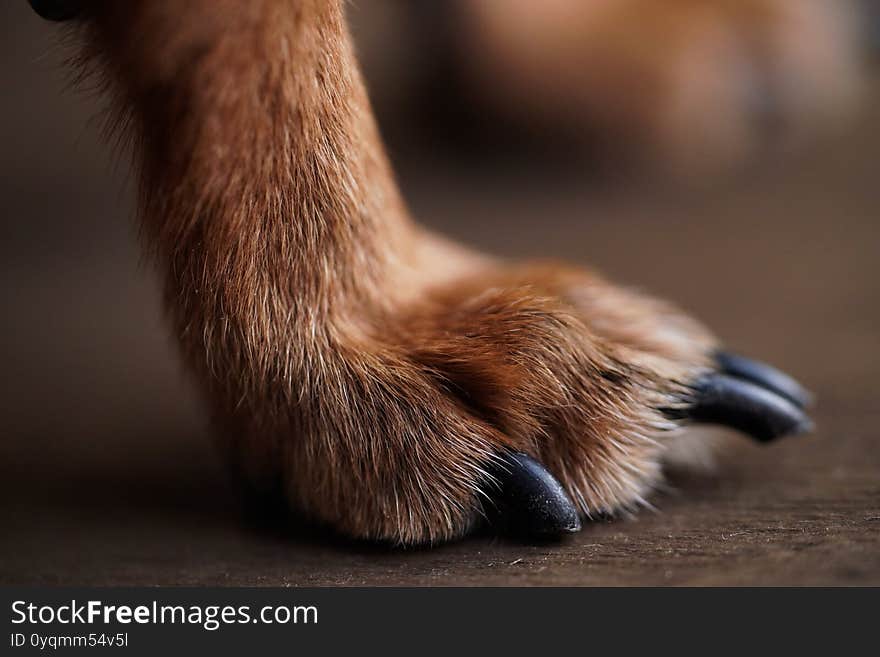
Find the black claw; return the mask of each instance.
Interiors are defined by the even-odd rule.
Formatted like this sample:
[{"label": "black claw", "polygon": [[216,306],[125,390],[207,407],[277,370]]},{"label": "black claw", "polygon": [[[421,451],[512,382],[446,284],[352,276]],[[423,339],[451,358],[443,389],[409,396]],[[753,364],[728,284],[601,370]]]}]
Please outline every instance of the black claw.
[{"label": "black claw", "polygon": [[703,378],[693,386],[694,400],[691,406],[681,413],[694,421],[725,425],[743,432],[762,442],[768,442],[785,435],[799,434],[812,430],[812,423],[803,410],[784,397],[768,389],[741,378],[715,373]]},{"label": "black claw", "polygon": [[34,11],[41,17],[47,20],[60,22],[69,20],[74,18],[81,12],[81,0],[29,0],[29,3]]},{"label": "black claw", "polygon": [[743,357],[739,355],[727,352],[717,352],[716,358],[720,371],[731,376],[751,382],[784,397],[798,407],[803,408],[811,402],[813,396],[796,381],[786,374],[766,364]]},{"label": "black claw", "polygon": [[498,485],[490,494],[497,508],[498,519],[507,531],[514,534],[534,538],[550,538],[578,531],[581,527],[578,511],[558,481],[540,463],[523,453],[511,453],[503,456],[501,462],[494,464],[492,475]]}]

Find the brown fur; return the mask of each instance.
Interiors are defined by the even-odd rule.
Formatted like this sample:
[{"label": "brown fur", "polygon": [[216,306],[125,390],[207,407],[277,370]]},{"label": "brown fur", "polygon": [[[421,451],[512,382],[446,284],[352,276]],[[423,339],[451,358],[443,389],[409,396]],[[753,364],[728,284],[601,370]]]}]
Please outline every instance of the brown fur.
[{"label": "brown fur", "polygon": [[[494,117],[506,119],[524,132],[559,133],[567,143],[582,144],[591,151],[604,146],[604,154],[636,160],[686,175],[703,174],[797,145],[809,137],[837,128],[853,111],[859,94],[861,53],[853,0],[509,0],[457,0],[443,4],[454,26],[435,48],[440,56],[460,62],[455,71],[469,101]],[[403,51],[402,61],[419,61],[423,41],[436,42],[434,22],[427,22],[421,42],[399,36],[400,15],[413,5],[405,0],[378,0],[352,10],[365,35],[383,46],[366,50],[382,64],[367,69],[387,69],[386,42]],[[414,73],[395,67],[395,77],[376,75],[382,98],[397,99]],[[371,22],[375,3],[397,9],[390,21],[387,12]]]},{"label": "brown fur", "polygon": [[459,537],[480,518],[491,482],[485,472],[501,448],[514,447],[538,457],[560,480],[586,516],[639,506],[658,479],[670,423],[659,413],[705,365],[714,341],[700,326],[664,304],[611,286],[593,274],[555,264],[517,265],[501,262],[446,242],[413,225],[400,198],[374,124],[339,6],[335,2],[264,0],[149,0],[92,4],[85,26],[88,57],[98,59],[135,138],[145,235],[165,276],[167,305],[184,357],[212,401],[223,453],[242,479],[265,493],[280,485],[289,503],[349,535],[411,544]]}]

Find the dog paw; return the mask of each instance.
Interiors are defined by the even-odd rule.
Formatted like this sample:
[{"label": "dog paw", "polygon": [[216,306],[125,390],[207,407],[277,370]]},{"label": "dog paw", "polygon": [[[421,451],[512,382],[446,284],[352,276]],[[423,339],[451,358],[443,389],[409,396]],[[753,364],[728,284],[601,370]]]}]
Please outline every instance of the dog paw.
[{"label": "dog paw", "polygon": [[851,112],[859,91],[861,47],[853,3],[824,0],[713,0],[702,2],[668,2],[652,0],[622,0],[615,2],[580,2],[565,0],[548,4],[523,1],[466,3],[473,32],[468,40],[471,67],[477,76],[474,91],[499,111],[530,124],[560,127],[568,136],[582,135],[635,157],[654,160],[683,175],[723,168],[769,149],[785,149],[811,134],[833,127]]},{"label": "dog paw", "polygon": [[[808,430],[807,393],[791,379],[768,366],[720,351],[714,338],[697,323],[669,305],[611,285],[591,274],[552,265],[490,270],[431,287],[404,305],[395,305],[355,333],[327,335],[327,350],[313,357],[310,374],[300,382],[288,430],[292,439],[280,441],[275,459],[284,465],[282,481],[288,500],[308,514],[348,535],[403,544],[431,543],[458,537],[479,526],[536,537],[554,536],[578,530],[582,520],[631,511],[644,504],[662,476],[662,465],[675,429],[696,422],[726,425],[762,442]],[[243,442],[244,450],[253,450],[256,439]],[[267,430],[264,422],[253,433]]]}]

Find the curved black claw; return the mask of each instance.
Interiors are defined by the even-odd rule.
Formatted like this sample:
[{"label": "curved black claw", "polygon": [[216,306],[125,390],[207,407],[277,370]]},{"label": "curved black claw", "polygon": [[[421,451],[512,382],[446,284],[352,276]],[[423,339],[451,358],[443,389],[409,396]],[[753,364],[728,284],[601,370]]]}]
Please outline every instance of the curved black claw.
[{"label": "curved black claw", "polygon": [[59,22],[69,20],[76,17],[81,12],[81,0],[29,0],[29,3],[34,11],[41,17],[47,20]]},{"label": "curved black claw", "polygon": [[803,410],[782,395],[744,379],[724,374],[712,373],[699,380],[693,387],[693,403],[680,414],[695,421],[725,425],[743,432],[762,442],[768,442],[782,436],[807,432],[812,429],[812,423]]},{"label": "curved black claw", "polygon": [[497,508],[500,522],[505,530],[513,534],[533,538],[552,538],[565,534],[579,531],[581,527],[578,511],[558,481],[540,463],[523,453],[505,454],[493,467],[492,475],[497,484],[490,494]]},{"label": "curved black claw", "polygon": [[717,353],[715,358],[721,372],[751,382],[778,394],[784,397],[797,406],[803,408],[812,402],[812,395],[796,381],[786,374],[764,363],[758,362],[736,354],[722,351]]}]

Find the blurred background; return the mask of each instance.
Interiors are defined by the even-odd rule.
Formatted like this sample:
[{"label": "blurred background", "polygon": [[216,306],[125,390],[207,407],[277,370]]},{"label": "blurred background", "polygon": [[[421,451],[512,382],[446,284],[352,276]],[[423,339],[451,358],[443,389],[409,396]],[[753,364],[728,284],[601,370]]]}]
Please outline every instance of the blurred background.
[{"label": "blurred background", "polygon": [[880,91],[869,44],[880,23],[867,18],[875,3],[806,1],[492,0],[437,3],[378,0],[348,7],[358,50],[401,184],[416,218],[448,235],[500,255],[554,257],[597,268],[611,278],[668,297],[702,319],[738,351],[769,361],[798,377],[818,394],[818,433],[760,449],[738,439],[716,477],[680,477],[655,502],[662,513],[589,528],[562,546],[524,546],[478,538],[430,551],[391,553],[308,535],[258,531],[243,524],[212,447],[204,409],[177,361],[163,321],[156,274],[140,259],[128,162],[101,141],[99,97],[70,87],[57,28],[40,20],[24,1],[0,3],[0,156],[2,360],[6,368],[0,393],[0,583],[201,584],[880,583],[879,309]]}]

